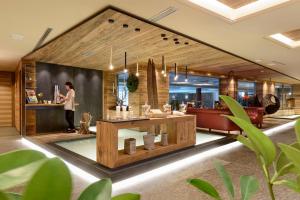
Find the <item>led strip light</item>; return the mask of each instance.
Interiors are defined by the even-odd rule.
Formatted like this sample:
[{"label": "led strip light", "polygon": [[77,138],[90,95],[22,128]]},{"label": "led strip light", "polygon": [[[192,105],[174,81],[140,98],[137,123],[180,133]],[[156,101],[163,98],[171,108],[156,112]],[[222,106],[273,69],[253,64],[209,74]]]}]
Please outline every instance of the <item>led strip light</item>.
[{"label": "led strip light", "polygon": [[[174,172],[210,157],[218,155],[219,153],[223,153],[227,151],[231,151],[243,145],[237,141],[222,146],[205,151],[174,162],[140,174],[117,182],[113,183],[113,191],[116,192],[130,187],[142,182],[148,181],[159,176],[170,173],[174,173]],[[78,176],[84,180],[91,183],[96,181],[100,179],[96,177],[87,172],[68,162],[62,159],[66,164],[69,168],[72,173]],[[295,125],[296,121],[294,121],[269,129],[263,132],[267,135],[270,136],[283,131],[287,130],[291,128]],[[43,153],[48,157],[55,157],[54,154],[24,138],[22,138],[22,143],[32,149],[37,150]]]}]

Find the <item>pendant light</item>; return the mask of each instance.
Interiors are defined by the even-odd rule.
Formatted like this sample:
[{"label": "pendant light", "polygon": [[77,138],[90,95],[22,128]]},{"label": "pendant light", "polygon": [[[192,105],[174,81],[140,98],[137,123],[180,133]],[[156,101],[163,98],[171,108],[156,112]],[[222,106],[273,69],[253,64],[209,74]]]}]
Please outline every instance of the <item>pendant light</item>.
[{"label": "pendant light", "polygon": [[177,66],[175,62],[175,73],[174,80],[176,81],[178,79],[177,70]]},{"label": "pendant light", "polygon": [[185,71],[185,82],[188,82],[188,75],[187,77],[188,73],[187,66],[186,64]]},{"label": "pendant light", "polygon": [[164,56],[162,56],[162,70],[161,72],[164,76],[165,72],[164,61]]},{"label": "pendant light", "polygon": [[128,72],[127,67],[127,52],[125,52],[125,62],[124,69],[124,73],[127,73]]},{"label": "pendant light", "polygon": [[114,68],[114,67],[112,63],[112,58],[113,50],[111,45],[110,59],[109,68],[111,70],[115,69]]},{"label": "pendant light", "polygon": [[138,57],[137,57],[136,70],[136,75],[138,78],[139,74],[139,62],[138,64],[139,60],[138,62]]}]

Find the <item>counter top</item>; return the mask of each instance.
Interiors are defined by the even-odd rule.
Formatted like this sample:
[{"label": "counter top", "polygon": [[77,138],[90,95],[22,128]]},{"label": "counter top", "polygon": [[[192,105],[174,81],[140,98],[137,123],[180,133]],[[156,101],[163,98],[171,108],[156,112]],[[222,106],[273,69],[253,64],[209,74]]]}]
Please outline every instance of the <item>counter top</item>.
[{"label": "counter top", "polygon": [[[65,105],[61,103],[59,104],[53,104],[55,103],[49,104],[45,104],[34,103],[30,104],[25,104],[26,109],[28,110],[32,109],[32,110],[36,109],[40,109],[55,108],[60,108],[64,106]],[[79,104],[77,103],[75,103],[75,106],[79,106]]]}]

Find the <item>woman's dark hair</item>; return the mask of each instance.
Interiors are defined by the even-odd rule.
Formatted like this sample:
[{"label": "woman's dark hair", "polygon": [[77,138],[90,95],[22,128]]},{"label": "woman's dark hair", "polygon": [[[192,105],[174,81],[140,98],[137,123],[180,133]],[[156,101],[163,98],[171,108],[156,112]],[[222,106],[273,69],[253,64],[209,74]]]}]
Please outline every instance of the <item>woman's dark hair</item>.
[{"label": "woman's dark hair", "polygon": [[71,89],[75,90],[73,84],[70,82],[66,82],[65,85],[69,86]]}]

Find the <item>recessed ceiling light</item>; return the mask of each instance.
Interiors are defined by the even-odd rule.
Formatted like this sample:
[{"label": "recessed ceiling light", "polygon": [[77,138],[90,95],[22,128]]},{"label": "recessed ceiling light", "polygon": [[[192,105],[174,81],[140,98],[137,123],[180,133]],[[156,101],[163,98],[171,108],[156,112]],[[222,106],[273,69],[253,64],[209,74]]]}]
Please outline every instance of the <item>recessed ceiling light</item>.
[{"label": "recessed ceiling light", "polygon": [[175,38],[172,40],[177,41],[178,41],[178,38]]},{"label": "recessed ceiling light", "polygon": [[24,35],[13,33],[12,35],[11,33],[11,38],[15,40],[20,41],[24,39]]},{"label": "recessed ceiling light", "polygon": [[180,44],[180,42],[178,41],[176,41],[175,44]]},{"label": "recessed ceiling light", "polygon": [[204,0],[188,0],[191,2],[199,6],[217,14],[222,16],[231,21],[235,21],[241,18],[261,11],[269,8],[291,1],[289,0],[258,0],[237,8],[232,8],[218,0],[208,0],[210,1]]},{"label": "recessed ceiling light", "polygon": [[255,62],[262,62],[264,60],[260,59],[256,59]]},{"label": "recessed ceiling light", "polygon": [[163,40],[168,40],[168,38],[164,37]]},{"label": "recessed ceiling light", "polygon": [[273,40],[281,43],[291,48],[293,48],[300,47],[300,41],[295,41],[284,35],[280,33],[275,34],[271,35],[268,37]]},{"label": "recessed ceiling light", "polygon": [[190,43],[188,42],[183,43],[186,45],[187,45]]},{"label": "recessed ceiling light", "polygon": [[166,34],[161,34],[161,37],[166,37]]},{"label": "recessed ceiling light", "polygon": [[140,28],[135,28],[136,33],[137,32],[140,32]]},{"label": "recessed ceiling light", "polygon": [[271,66],[275,66],[277,64],[273,63],[269,63],[266,65]]},{"label": "recessed ceiling light", "polygon": [[114,19],[108,19],[109,24],[110,23],[114,23]]},{"label": "recessed ceiling light", "polygon": [[123,28],[128,28],[130,26],[127,24],[123,24]]}]

